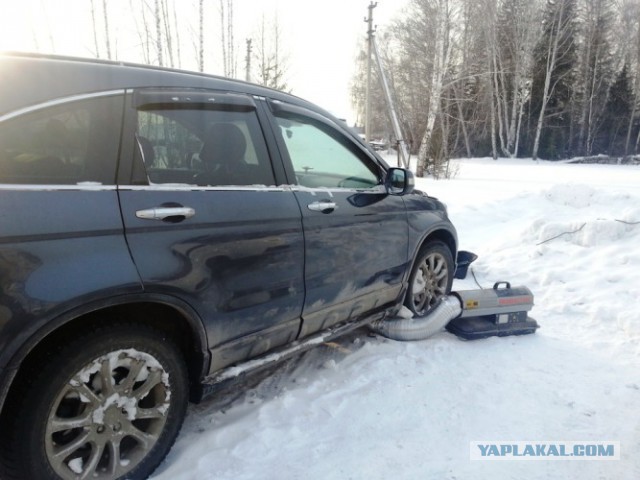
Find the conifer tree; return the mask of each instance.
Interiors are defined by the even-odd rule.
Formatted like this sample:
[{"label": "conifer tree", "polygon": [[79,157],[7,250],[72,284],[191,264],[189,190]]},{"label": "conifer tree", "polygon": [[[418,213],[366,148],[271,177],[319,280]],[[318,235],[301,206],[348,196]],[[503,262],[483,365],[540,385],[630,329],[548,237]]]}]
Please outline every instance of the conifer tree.
[{"label": "conifer tree", "polygon": [[633,108],[634,97],[628,70],[626,62],[623,69],[620,71],[610,89],[606,105],[605,118],[605,124],[608,125],[607,134],[607,148],[609,155],[620,155],[624,154],[626,132],[625,128]]}]

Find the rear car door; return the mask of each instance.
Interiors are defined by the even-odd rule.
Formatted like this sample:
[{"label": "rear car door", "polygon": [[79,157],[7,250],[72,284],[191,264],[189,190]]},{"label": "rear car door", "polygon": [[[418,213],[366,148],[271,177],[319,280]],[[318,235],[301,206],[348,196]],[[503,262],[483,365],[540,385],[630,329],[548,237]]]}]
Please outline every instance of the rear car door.
[{"label": "rear car door", "polygon": [[403,275],[407,267],[408,233],[407,215],[403,199],[399,196],[389,195],[384,186],[385,168],[329,118],[303,108],[279,102],[271,102],[270,107],[275,119],[276,134],[295,193],[302,212],[305,237],[305,281],[306,295],[303,313],[302,336],[395,302],[401,292]]},{"label": "rear car door", "polygon": [[55,99],[0,115],[0,366],[14,354],[6,345],[18,346],[20,342],[11,343],[15,335],[29,336],[45,323],[73,309],[104,300],[115,294],[139,293],[142,289],[124,238],[115,182],[125,91],[99,92]]},{"label": "rear car door", "polygon": [[125,149],[133,160],[130,170],[120,182],[119,191],[127,240],[147,293],[166,297],[195,310],[204,323],[212,355],[211,371],[264,352],[294,339],[298,333],[304,294],[303,272],[304,246],[299,206],[292,191],[275,186],[283,183],[281,172],[273,169],[252,96],[212,92],[143,89],[132,94],[125,132]]}]

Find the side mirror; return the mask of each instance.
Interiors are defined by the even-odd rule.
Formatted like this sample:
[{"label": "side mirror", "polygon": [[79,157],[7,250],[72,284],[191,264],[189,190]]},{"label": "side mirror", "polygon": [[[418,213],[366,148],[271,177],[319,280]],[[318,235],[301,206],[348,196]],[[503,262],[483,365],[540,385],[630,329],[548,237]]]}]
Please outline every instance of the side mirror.
[{"label": "side mirror", "polygon": [[403,195],[412,193],[415,186],[415,179],[413,173],[409,170],[398,168],[390,168],[387,172],[385,183],[386,188],[388,193],[392,195]]}]

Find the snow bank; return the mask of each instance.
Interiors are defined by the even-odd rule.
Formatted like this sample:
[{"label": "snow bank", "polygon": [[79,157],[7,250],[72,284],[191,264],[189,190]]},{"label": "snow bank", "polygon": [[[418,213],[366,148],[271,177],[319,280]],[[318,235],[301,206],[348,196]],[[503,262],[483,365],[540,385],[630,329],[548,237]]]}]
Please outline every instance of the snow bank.
[{"label": "snow bank", "polygon": [[[574,165],[532,161],[483,159],[458,162],[459,176],[448,181],[418,180],[419,187],[445,201],[458,228],[462,247],[481,256],[472,267],[478,282],[486,287],[501,279],[529,286],[536,296],[532,315],[542,327],[535,335],[464,342],[445,332],[423,342],[401,343],[362,334],[343,339],[338,346],[320,347],[287,364],[244,393],[228,392],[225,397],[192,409],[180,439],[154,479],[316,479],[321,480],[428,479],[639,479],[640,423],[637,412],[640,401],[640,319],[636,306],[640,293],[640,168],[628,166]],[[620,461],[469,461],[469,442],[476,441],[584,440],[621,442]],[[473,278],[455,282],[454,289],[476,288]]]}]

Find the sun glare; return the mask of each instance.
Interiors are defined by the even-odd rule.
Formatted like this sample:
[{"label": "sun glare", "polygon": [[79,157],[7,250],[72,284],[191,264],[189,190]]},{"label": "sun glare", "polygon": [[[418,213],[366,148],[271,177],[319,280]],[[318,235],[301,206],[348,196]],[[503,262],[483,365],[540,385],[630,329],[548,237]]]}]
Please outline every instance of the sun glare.
[{"label": "sun glare", "polygon": [[25,10],[24,6],[15,5],[9,6],[3,6],[3,13],[0,17],[0,51],[31,51],[35,49],[34,38],[31,33],[33,29],[28,15],[24,16]]},{"label": "sun glare", "polygon": [[55,53],[68,55],[91,56],[86,44],[91,25],[90,13],[87,6],[88,2],[76,0],[65,0],[65,2],[49,2],[42,0],[23,0],[19,2],[10,2],[6,0],[0,0],[2,11],[0,18],[0,51],[13,51]]}]

